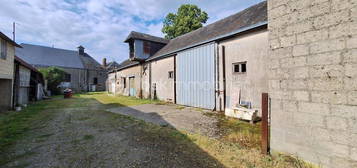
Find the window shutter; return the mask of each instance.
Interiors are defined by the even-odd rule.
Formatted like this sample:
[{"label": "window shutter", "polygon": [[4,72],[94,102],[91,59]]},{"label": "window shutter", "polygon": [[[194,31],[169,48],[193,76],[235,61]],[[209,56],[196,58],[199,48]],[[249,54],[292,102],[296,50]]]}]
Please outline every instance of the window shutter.
[{"label": "window shutter", "polygon": [[146,41],[145,40],[143,44],[144,52],[144,53],[149,54],[150,54],[150,43]]}]

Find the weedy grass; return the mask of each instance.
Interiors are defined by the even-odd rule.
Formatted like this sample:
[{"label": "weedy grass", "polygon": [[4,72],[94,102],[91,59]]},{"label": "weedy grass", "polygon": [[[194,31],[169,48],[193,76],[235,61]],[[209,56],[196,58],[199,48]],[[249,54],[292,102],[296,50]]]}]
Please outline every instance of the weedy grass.
[{"label": "weedy grass", "polygon": [[274,156],[261,155],[260,149],[253,147],[241,146],[241,144],[237,142],[218,139],[214,139],[198,134],[193,134],[183,131],[167,127],[162,127],[147,123],[142,123],[143,130],[140,135],[140,141],[144,141],[148,143],[158,143],[161,145],[172,146],[172,151],[185,149],[184,154],[189,154],[191,157],[199,159],[207,159],[207,162],[212,162],[211,158],[207,157],[198,158],[198,155],[203,151],[216,160],[225,167],[244,168],[250,167],[255,168],[316,168],[316,166],[304,162],[298,158],[281,154]]},{"label": "weedy grass", "polygon": [[84,135],[83,138],[83,140],[89,140],[94,139],[94,135]]},{"label": "weedy grass", "polygon": [[[62,107],[63,102],[59,101],[61,99],[57,99],[43,101],[32,104],[23,110],[18,112],[12,111],[0,114],[0,165],[4,164],[9,159],[5,151],[13,145],[26,134],[29,130],[33,130],[42,128],[46,126],[47,121],[51,119],[52,114],[51,109],[56,109]],[[42,139],[47,137],[43,136]]]},{"label": "weedy grass", "polygon": [[103,92],[92,92],[84,94],[76,95],[77,96],[80,98],[91,98],[96,100],[101,103],[105,105],[120,106],[132,106],[144,104],[149,104],[162,103],[161,101],[148,99],[139,99],[134,97],[126,96],[119,96],[121,95],[113,96],[109,96],[107,93]]}]

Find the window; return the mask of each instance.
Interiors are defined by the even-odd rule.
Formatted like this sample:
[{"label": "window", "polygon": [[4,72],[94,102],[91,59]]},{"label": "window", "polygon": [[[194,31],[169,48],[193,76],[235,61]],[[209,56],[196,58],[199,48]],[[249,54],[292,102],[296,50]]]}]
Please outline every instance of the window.
[{"label": "window", "polygon": [[98,78],[94,77],[96,78],[93,78],[93,84],[96,85],[98,84]]},{"label": "window", "polygon": [[122,78],[123,87],[126,88],[126,79],[127,78],[123,77]]},{"label": "window", "polygon": [[7,42],[5,40],[1,40],[1,54],[0,58],[3,59],[5,59],[6,61],[7,55]]},{"label": "window", "polygon": [[169,71],[168,73],[168,77],[169,79],[173,79],[174,77],[174,72],[173,71]]},{"label": "window", "polygon": [[247,65],[246,67],[247,62],[242,62],[238,63],[234,63],[233,66],[233,72],[236,73],[246,73],[247,69]]},{"label": "window", "polygon": [[150,54],[150,42],[144,41],[143,44],[143,49],[145,54]]},{"label": "window", "polygon": [[64,78],[64,82],[71,82],[71,75],[69,74],[65,74]]}]

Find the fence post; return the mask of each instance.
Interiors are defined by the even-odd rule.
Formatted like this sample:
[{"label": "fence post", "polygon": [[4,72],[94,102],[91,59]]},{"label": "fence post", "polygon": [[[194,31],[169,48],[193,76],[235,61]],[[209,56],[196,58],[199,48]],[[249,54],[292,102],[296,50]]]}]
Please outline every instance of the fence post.
[{"label": "fence post", "polygon": [[269,112],[268,110],[269,106],[268,101],[269,101],[268,97],[268,93],[262,93],[262,105],[261,107],[262,113],[261,134],[261,146],[262,154],[268,154],[269,152],[269,117]]}]

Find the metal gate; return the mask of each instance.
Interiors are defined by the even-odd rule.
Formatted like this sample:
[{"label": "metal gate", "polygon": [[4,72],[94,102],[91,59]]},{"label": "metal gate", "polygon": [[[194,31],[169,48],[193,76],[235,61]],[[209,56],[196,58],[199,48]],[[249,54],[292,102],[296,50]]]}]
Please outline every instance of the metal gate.
[{"label": "metal gate", "polygon": [[177,104],[185,105],[194,107],[198,107],[208,109],[214,109],[215,105],[215,84],[214,80],[215,76],[215,44],[211,43],[203,46],[201,46],[178,53],[176,59],[176,100]]}]

